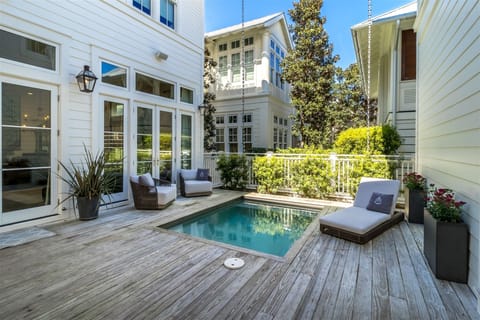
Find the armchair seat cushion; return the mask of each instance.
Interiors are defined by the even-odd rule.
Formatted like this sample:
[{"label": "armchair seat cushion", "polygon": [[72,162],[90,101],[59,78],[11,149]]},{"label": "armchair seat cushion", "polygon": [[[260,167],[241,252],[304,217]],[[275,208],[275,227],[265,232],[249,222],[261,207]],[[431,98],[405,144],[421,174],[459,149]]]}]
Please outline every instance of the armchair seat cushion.
[{"label": "armchair seat cushion", "polygon": [[209,193],[213,192],[212,191],[212,184],[210,181],[198,180],[187,180],[183,183],[185,183],[185,193],[188,194]]},{"label": "armchair seat cushion", "polygon": [[165,205],[172,201],[176,199],[176,186],[177,185],[173,184],[170,186],[156,186],[157,200],[158,205],[161,206]]}]

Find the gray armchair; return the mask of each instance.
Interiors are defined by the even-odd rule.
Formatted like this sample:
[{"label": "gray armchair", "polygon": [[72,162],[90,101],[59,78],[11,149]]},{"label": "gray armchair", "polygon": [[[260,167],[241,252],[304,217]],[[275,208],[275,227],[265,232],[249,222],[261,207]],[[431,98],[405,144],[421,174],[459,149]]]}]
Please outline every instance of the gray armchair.
[{"label": "gray armchair", "polygon": [[181,169],[179,175],[179,180],[181,195],[185,197],[203,196],[207,196],[212,194],[213,185],[212,184],[212,179],[208,172],[208,169]]},{"label": "gray armchair", "polygon": [[149,173],[139,176],[134,175],[130,177],[130,185],[131,185],[135,208],[141,210],[154,210],[163,209],[169,206],[176,198],[176,185],[172,184],[168,181],[163,181],[158,179],[152,178],[150,174]]}]

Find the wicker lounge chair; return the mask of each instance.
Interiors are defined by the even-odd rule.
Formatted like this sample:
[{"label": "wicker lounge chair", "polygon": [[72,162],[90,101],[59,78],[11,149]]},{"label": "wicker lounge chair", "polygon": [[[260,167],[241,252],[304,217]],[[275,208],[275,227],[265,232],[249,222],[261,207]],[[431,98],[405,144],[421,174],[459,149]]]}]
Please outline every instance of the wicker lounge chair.
[{"label": "wicker lounge chair", "polygon": [[134,175],[130,177],[130,182],[133,195],[135,208],[141,210],[152,210],[163,209],[169,206],[176,198],[177,191],[175,184],[172,184],[168,181],[164,181],[157,179],[151,177],[150,173],[139,176]]},{"label": "wicker lounge chair", "polygon": [[395,206],[400,186],[400,181],[369,178],[362,178],[352,207],[346,208],[327,215],[320,218],[320,231],[324,233],[358,243],[363,244],[375,237],[399,222],[403,220],[403,213],[399,212],[395,212]]}]

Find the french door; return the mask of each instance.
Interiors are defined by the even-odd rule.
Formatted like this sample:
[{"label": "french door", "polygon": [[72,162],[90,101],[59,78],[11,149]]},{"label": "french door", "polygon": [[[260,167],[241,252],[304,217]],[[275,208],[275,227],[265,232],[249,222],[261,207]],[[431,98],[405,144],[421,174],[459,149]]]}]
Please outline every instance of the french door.
[{"label": "french door", "polygon": [[136,167],[137,174],[141,174],[149,172],[155,177],[172,182],[173,154],[173,143],[174,121],[173,111],[154,106],[140,105],[136,107],[137,123],[136,141],[137,141]]},{"label": "french door", "polygon": [[2,158],[1,171],[1,182],[0,225],[24,221],[56,214],[55,201],[57,192],[55,164],[57,157],[57,135],[57,87],[18,80],[0,78],[1,98],[1,153]]},{"label": "french door", "polygon": [[126,123],[127,115],[126,101],[118,99],[108,98],[102,99],[103,105],[104,153],[105,153],[106,165],[105,171],[111,173],[115,178],[115,185],[110,197],[104,197],[104,203],[113,203],[128,200],[128,178],[126,162],[127,160],[126,156],[127,144],[126,138],[127,136],[127,127]]}]

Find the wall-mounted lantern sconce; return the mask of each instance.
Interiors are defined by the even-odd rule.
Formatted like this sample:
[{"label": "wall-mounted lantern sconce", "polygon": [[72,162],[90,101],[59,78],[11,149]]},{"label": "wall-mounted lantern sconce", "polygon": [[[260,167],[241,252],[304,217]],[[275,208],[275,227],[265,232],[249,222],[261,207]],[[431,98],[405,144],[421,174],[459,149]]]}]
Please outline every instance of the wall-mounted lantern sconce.
[{"label": "wall-mounted lantern sconce", "polygon": [[200,111],[201,115],[204,115],[205,109],[206,111],[207,106],[206,104],[202,104],[198,106],[198,110]]},{"label": "wall-mounted lantern sconce", "polygon": [[165,53],[161,51],[157,51],[155,54],[155,57],[159,60],[166,60],[168,59],[168,55]]},{"label": "wall-mounted lantern sconce", "polygon": [[94,73],[90,71],[90,67],[87,65],[85,65],[83,70],[76,76],[77,83],[81,92],[93,92],[96,82],[97,78]]}]

